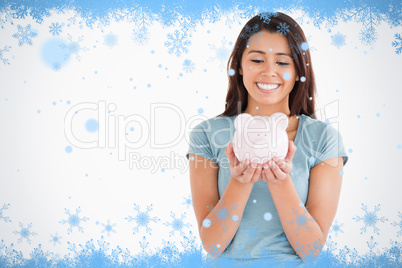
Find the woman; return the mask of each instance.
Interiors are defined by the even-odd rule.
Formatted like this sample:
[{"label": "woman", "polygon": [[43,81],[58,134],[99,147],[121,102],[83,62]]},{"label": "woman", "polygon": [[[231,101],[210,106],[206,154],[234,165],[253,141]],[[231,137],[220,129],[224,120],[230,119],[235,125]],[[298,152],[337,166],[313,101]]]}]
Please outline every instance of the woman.
[{"label": "woman", "polygon": [[[348,158],[344,148],[342,138],[334,127],[315,119],[315,83],[310,54],[304,33],[298,24],[290,17],[282,13],[263,13],[249,20],[239,35],[228,63],[229,85],[226,101],[226,109],[221,115],[198,124],[190,133],[190,146],[186,157],[190,160],[190,176],[193,205],[203,246],[210,255],[237,260],[258,260],[301,263],[319,255],[326,241],[330,227],[335,217],[340,194],[343,170]],[[240,163],[234,155],[232,142],[234,131],[233,121],[239,113],[247,113],[253,116],[270,116],[277,112],[287,114],[289,121],[287,131],[289,142],[287,157],[283,159],[274,159],[262,164],[248,163],[246,160]]]}]

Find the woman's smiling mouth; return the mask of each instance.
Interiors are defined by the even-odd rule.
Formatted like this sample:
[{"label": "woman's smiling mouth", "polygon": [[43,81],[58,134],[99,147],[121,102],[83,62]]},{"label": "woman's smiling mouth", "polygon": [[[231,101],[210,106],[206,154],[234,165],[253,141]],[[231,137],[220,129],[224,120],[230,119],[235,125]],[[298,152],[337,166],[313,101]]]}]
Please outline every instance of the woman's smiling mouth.
[{"label": "woman's smiling mouth", "polygon": [[261,92],[268,93],[275,92],[280,86],[280,84],[275,84],[263,83],[259,83],[257,82],[256,84],[258,88]]}]

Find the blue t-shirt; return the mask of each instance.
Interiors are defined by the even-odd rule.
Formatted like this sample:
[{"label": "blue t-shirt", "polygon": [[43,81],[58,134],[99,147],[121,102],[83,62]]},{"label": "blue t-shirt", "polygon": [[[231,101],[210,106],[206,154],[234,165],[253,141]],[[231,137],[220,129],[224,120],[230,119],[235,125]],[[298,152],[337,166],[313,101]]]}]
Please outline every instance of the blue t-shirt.
[{"label": "blue t-shirt", "polygon": [[[277,211],[268,188],[265,182],[257,181],[254,185],[243,214],[238,230],[227,249],[222,253],[221,257],[248,259],[271,258],[280,261],[287,261],[302,262],[288,241],[283,230]],[[341,136],[337,130],[331,125],[302,114],[297,117],[299,121],[298,127],[294,143],[297,148],[292,162],[293,168],[290,175],[301,201],[305,204],[308,196],[309,178],[310,169],[319,163],[327,159],[343,156],[343,164],[345,165],[348,159]],[[234,121],[237,115],[227,117],[215,117],[204,121],[195,126],[189,134],[189,148],[186,156],[188,160],[190,152],[211,160],[219,165],[218,186],[220,199],[231,178],[227,157],[224,150],[234,137]]]}]

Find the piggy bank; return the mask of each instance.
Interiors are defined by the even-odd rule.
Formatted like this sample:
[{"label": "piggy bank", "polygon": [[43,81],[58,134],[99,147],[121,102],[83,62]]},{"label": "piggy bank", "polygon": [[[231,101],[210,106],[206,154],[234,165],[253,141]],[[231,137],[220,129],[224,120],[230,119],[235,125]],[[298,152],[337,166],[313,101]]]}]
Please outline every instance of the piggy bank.
[{"label": "piggy bank", "polygon": [[239,114],[234,121],[235,132],[233,138],[233,148],[235,155],[240,162],[248,158],[251,162],[263,164],[275,157],[284,159],[286,157],[288,150],[288,136],[286,130],[288,126],[288,118],[285,114],[277,112],[269,116],[252,116],[246,113]]}]

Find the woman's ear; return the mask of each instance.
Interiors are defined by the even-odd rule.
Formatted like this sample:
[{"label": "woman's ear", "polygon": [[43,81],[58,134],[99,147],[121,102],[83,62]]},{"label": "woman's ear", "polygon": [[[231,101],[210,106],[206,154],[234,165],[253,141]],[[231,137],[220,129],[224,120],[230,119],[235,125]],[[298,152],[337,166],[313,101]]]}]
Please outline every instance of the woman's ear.
[{"label": "woman's ear", "polygon": [[296,79],[295,81],[299,81],[299,76],[297,74]]},{"label": "woman's ear", "polygon": [[239,74],[242,75],[243,75],[243,72],[241,66],[239,68]]}]

